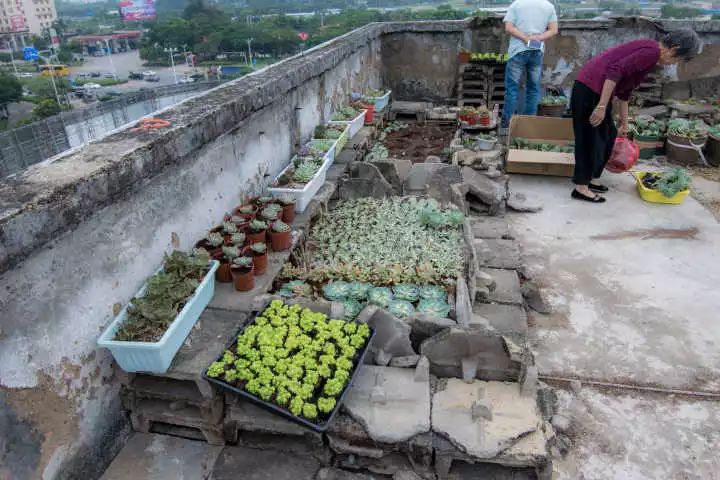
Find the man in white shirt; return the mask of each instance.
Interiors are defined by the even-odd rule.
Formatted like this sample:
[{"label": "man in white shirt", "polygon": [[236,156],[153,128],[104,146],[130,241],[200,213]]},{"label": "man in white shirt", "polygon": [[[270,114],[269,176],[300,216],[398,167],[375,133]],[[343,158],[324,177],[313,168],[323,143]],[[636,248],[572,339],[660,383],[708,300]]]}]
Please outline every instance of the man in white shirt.
[{"label": "man in white shirt", "polygon": [[519,86],[522,78],[526,76],[526,84],[525,105],[521,112],[525,115],[536,115],[540,97],[541,87],[540,83],[542,70],[545,41],[558,34],[558,20],[554,6],[547,0],[515,0],[510,6],[504,19],[506,32],[512,36],[509,46],[509,59],[506,67],[505,82],[506,89],[502,123],[502,127],[507,128],[511,118],[517,109]]}]

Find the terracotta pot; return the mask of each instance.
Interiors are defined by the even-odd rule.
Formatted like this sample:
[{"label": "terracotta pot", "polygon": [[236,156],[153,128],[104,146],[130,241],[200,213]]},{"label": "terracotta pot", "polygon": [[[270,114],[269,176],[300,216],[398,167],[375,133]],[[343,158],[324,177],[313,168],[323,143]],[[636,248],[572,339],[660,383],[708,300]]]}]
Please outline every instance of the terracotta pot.
[{"label": "terracotta pot", "polygon": [[283,206],[282,211],[282,221],[287,224],[292,224],[295,218],[295,203],[289,205]]},{"label": "terracotta pot", "polygon": [[265,273],[267,269],[268,259],[267,250],[261,254],[254,253],[253,251],[252,255],[254,270],[254,274],[257,276],[261,275]]},{"label": "terracotta pot", "polygon": [[367,105],[363,105],[366,110],[364,121],[365,125],[372,125],[374,121],[375,106],[374,104],[371,104]]},{"label": "terracotta pot", "polygon": [[233,281],[233,277],[231,273],[230,263],[224,262],[226,263],[221,263],[219,267],[216,272],[216,281],[224,283],[229,283]]},{"label": "terracotta pot", "polygon": [[470,52],[459,52],[458,55],[458,59],[459,63],[463,64],[465,63],[469,63],[471,59],[471,55]]},{"label": "terracotta pot", "polygon": [[251,291],[254,287],[254,267],[248,268],[237,268],[231,269],[231,279],[234,284],[235,289],[238,291]]},{"label": "terracotta pot", "polygon": [[286,250],[290,248],[291,240],[291,230],[284,232],[275,232],[271,230],[270,232],[271,244],[273,251],[282,251]]},{"label": "terracotta pot", "polygon": [[249,231],[246,234],[246,243],[249,245],[260,242],[265,243],[267,238],[267,230],[263,230],[262,232],[253,233]]}]

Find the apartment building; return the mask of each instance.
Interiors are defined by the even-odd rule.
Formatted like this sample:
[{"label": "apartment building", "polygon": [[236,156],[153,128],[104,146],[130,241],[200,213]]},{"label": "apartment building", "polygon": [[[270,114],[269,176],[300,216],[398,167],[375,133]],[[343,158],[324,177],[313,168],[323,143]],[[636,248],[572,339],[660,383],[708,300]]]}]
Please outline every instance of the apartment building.
[{"label": "apartment building", "polygon": [[0,0],[0,42],[4,41],[11,44],[16,48],[24,46],[29,34],[38,35],[42,34],[43,30],[51,27],[53,22],[57,19],[57,14],[54,0]]}]

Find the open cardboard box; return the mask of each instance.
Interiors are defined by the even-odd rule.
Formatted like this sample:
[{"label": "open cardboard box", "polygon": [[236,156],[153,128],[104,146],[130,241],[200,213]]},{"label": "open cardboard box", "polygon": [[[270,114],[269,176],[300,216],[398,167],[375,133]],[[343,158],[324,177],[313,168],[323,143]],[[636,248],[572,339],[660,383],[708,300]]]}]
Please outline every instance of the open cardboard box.
[{"label": "open cardboard box", "polygon": [[574,135],[572,119],[535,116],[513,116],[510,125],[508,136],[508,151],[506,169],[507,173],[535,174],[572,177],[574,168],[574,153],[543,152],[512,148],[514,138],[523,138],[535,143],[546,143],[558,145],[565,145],[574,144]]}]

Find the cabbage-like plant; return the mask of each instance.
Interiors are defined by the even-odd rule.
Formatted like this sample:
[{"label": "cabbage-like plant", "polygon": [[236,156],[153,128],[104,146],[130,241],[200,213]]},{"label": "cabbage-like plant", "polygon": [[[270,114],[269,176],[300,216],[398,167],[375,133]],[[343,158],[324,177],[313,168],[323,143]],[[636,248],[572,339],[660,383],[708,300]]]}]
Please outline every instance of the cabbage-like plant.
[{"label": "cabbage-like plant", "polygon": [[417,309],[418,312],[431,314],[432,315],[443,318],[448,316],[450,310],[450,306],[445,300],[435,299],[422,299],[419,303]]},{"label": "cabbage-like plant", "polygon": [[412,304],[408,301],[404,300],[394,300],[389,303],[387,308],[390,313],[399,318],[405,318],[414,313],[415,309]]},{"label": "cabbage-like plant", "polygon": [[348,296],[349,290],[349,283],[342,281],[336,281],[326,284],[323,288],[323,295],[327,300],[334,301],[341,301],[345,300]]},{"label": "cabbage-like plant", "polygon": [[393,294],[390,288],[384,287],[374,287],[368,291],[368,301],[373,304],[377,305],[384,308],[393,300]]},{"label": "cabbage-like plant", "polygon": [[417,285],[411,284],[400,284],[393,287],[393,293],[395,298],[399,300],[404,300],[410,302],[416,302],[419,297],[419,289]]},{"label": "cabbage-like plant", "polygon": [[348,292],[347,297],[360,301],[365,300],[367,297],[368,291],[373,287],[372,284],[365,282],[360,282],[356,281],[348,283]]},{"label": "cabbage-like plant", "polygon": [[422,285],[419,289],[419,297],[422,299],[430,299],[441,300],[445,301],[447,298],[447,293],[445,289],[439,286],[435,285]]},{"label": "cabbage-like plant", "polygon": [[344,319],[348,321],[354,321],[357,317],[361,310],[362,310],[363,306],[360,302],[352,298],[348,298],[343,301],[344,309]]},{"label": "cabbage-like plant", "polygon": [[278,292],[279,295],[286,298],[292,298],[296,296],[311,297],[313,293],[312,287],[303,280],[292,280],[282,285]]}]

